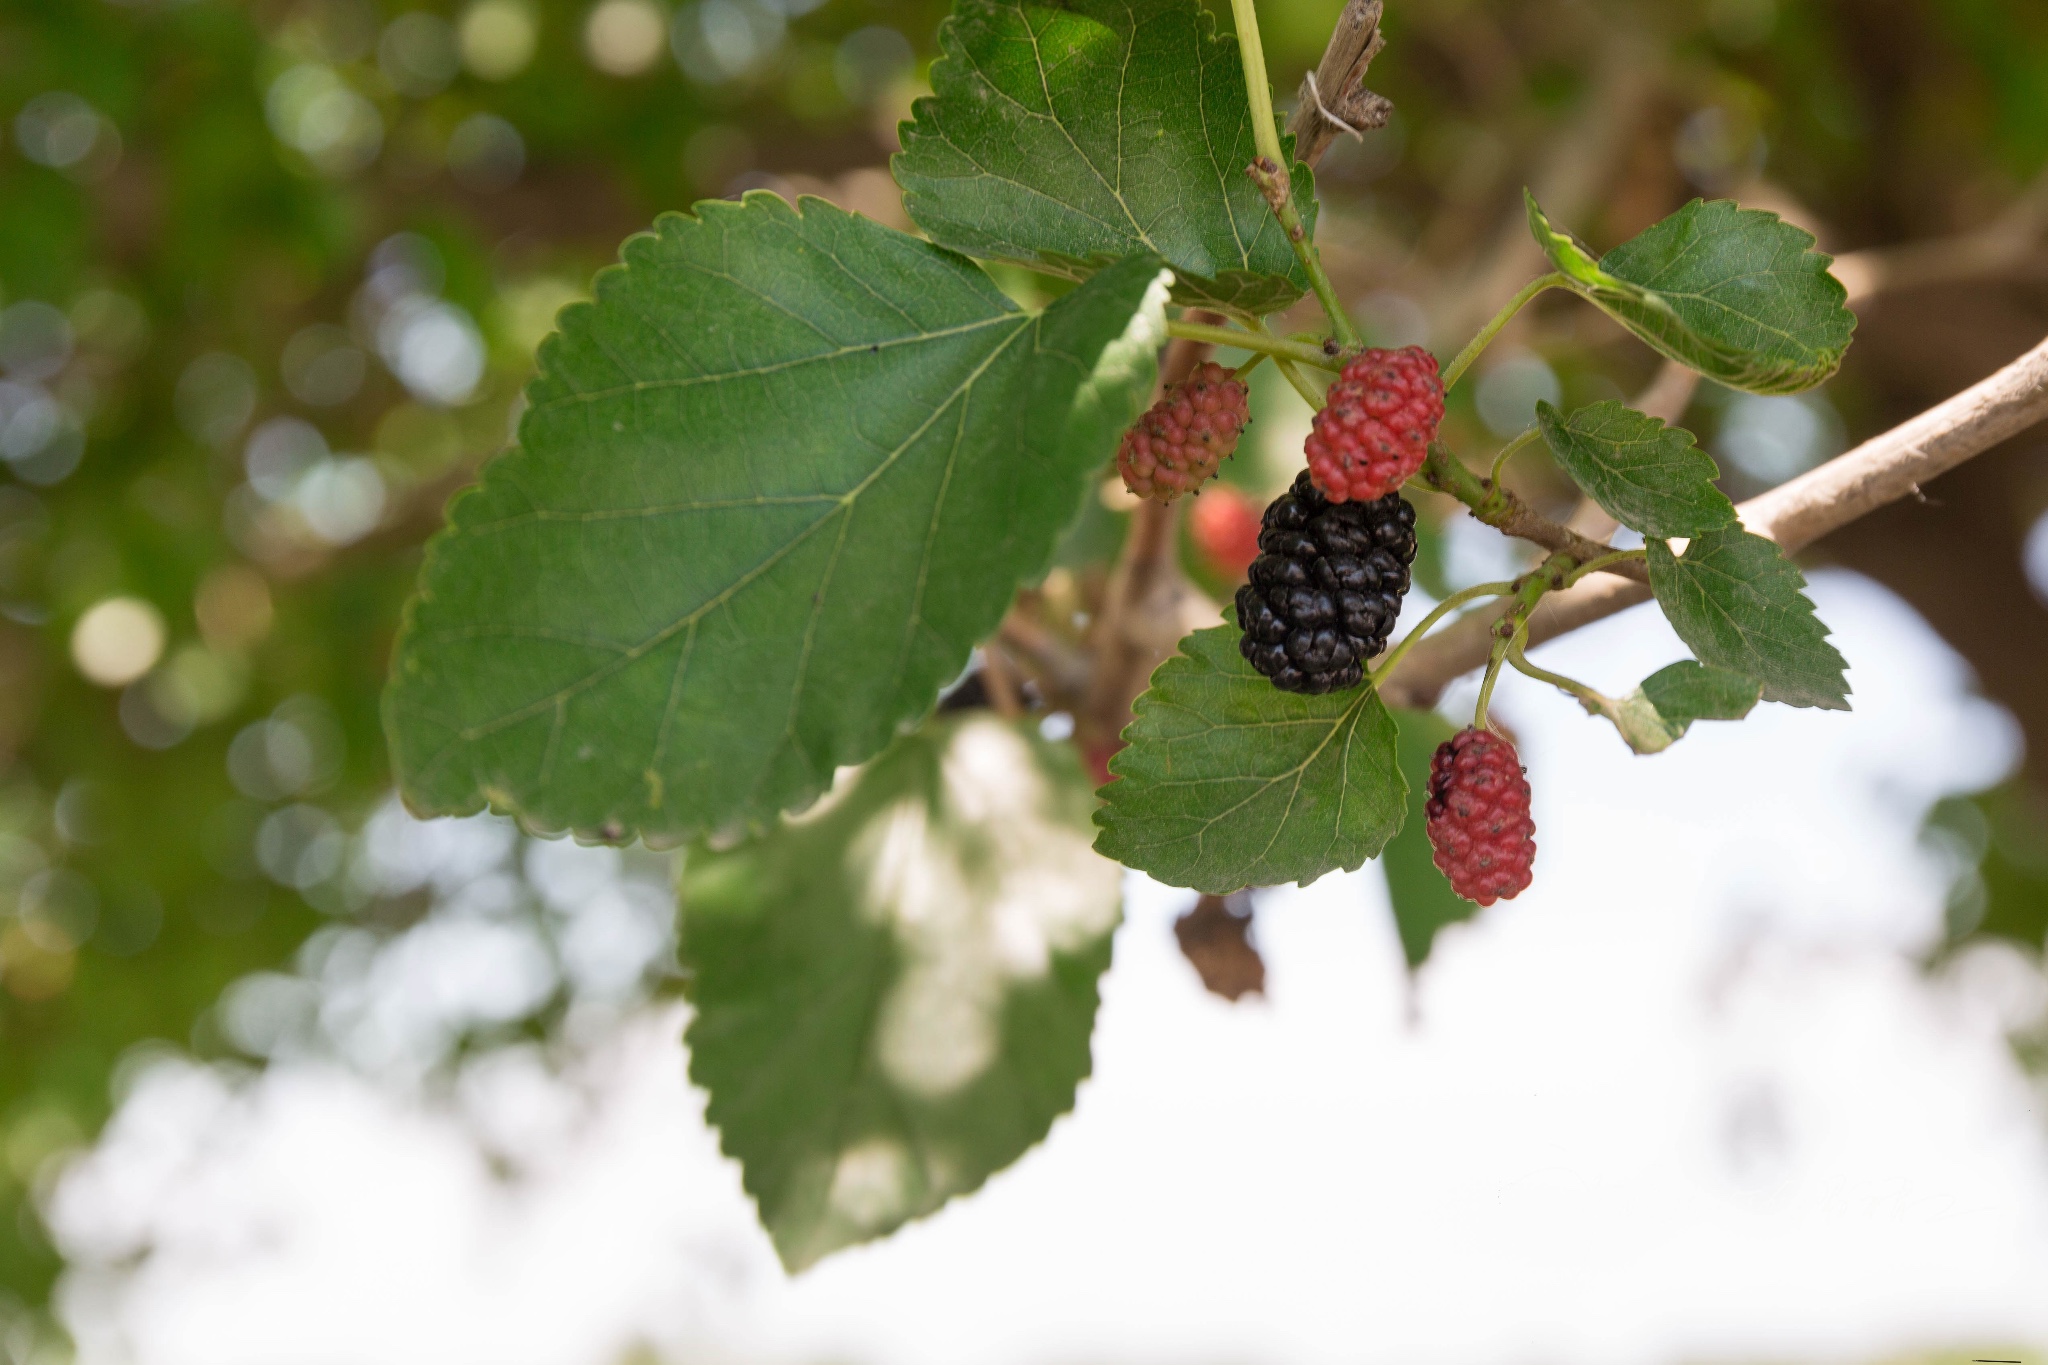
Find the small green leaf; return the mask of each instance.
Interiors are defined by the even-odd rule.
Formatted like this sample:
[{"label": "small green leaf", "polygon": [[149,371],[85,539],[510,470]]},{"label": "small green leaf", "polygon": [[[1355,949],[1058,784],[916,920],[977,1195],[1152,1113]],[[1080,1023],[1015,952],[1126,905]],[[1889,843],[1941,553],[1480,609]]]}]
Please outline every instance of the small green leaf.
[{"label": "small green leaf", "polygon": [[797,209],[758,193],[742,204],[708,203],[626,243],[623,266],[599,275],[595,303],[569,308],[543,348],[518,446],[492,461],[433,543],[398,645],[385,715],[404,796],[420,814],[464,814],[489,803],[540,830],[671,844],[713,829],[758,828],[820,794],[838,767],[866,760],[922,714],[1005,610],[1018,583],[1042,572],[1093,475],[1150,396],[1167,278],[1155,260],[1137,258],[1106,270],[1038,315],[1018,311],[971,261],[811,198]]},{"label": "small green leaf", "polygon": [[1428,958],[1436,935],[1449,924],[1469,919],[1480,911],[1480,906],[1457,895],[1436,865],[1427,832],[1426,809],[1431,761],[1437,747],[1455,733],[1456,727],[1433,712],[1398,709],[1391,712],[1398,726],[1398,763],[1408,789],[1406,820],[1380,856],[1396,924],[1409,970],[1418,969]]},{"label": "small green leaf", "polygon": [[1652,537],[1691,537],[1733,524],[1737,518],[1732,502],[1713,484],[1720,474],[1714,460],[1696,447],[1691,433],[1609,399],[1565,414],[1546,402],[1537,403],[1538,424],[1554,458],[1582,489],[1622,524]]},{"label": "small green leaf", "polygon": [[[1007,261],[1068,278],[1084,278],[1104,263],[1139,253],[1156,253],[1176,271],[1175,301],[1262,314],[1281,310],[1307,291],[1307,278],[1256,185],[1244,173],[1258,152],[1235,38],[1214,35],[1212,18],[1193,0],[1068,0],[1060,5],[1007,0],[961,0],[940,29],[941,58],[930,71],[935,95],[918,100],[893,166],[909,214],[938,243],[977,257]],[[1297,163],[1292,170],[1297,208],[1312,231],[1316,206],[1310,169]]]},{"label": "small green leaf", "polygon": [[1698,720],[1734,721],[1746,717],[1760,698],[1760,686],[1754,679],[1725,669],[1709,667],[1693,660],[1678,661],[1645,678],[1639,689],[1665,719],[1681,727]]},{"label": "small green leaf", "polygon": [[1242,659],[1234,623],[1188,634],[1177,655],[1163,663],[1136,704],[1125,747],[1109,764],[1117,780],[1102,789],[1106,804],[1098,813],[1098,851],[1169,884],[1221,895],[1243,887],[1311,882],[1329,871],[1355,869],[1380,852],[1403,822],[1407,790],[1396,760],[1396,725],[1372,688],[1311,697],[1281,692]]},{"label": "small green leaf", "polygon": [[1814,237],[1767,211],[1739,208],[1733,201],[1695,201],[1595,261],[1585,246],[1552,226],[1532,196],[1524,191],[1531,233],[1572,287],[1660,353],[1732,387],[1763,394],[1794,393],[1813,387],[1834,373],[1848,347],[1856,318],[1845,306],[1846,290],[1828,271],[1832,258],[1813,249]]},{"label": "small green leaf", "polygon": [[1649,577],[1654,594],[1676,631],[1703,663],[1739,673],[1761,682],[1763,699],[1801,706],[1849,710],[1845,660],[1827,640],[1828,633],[1804,593],[1805,579],[1774,543],[1737,525],[1692,539],[1681,558],[1659,539],[1647,541]]},{"label": "small green leaf", "polygon": [[1074,751],[984,715],[931,723],[840,783],[813,811],[727,853],[693,849],[680,875],[681,951],[693,1016],[687,1033],[691,1078],[709,1094],[707,1110],[787,1268],[797,1271],[836,1249],[881,1235],[976,1188],[1043,1138],[1090,1070],[1090,1036],[1120,908],[1121,870],[1089,850],[1093,797]]},{"label": "small green leaf", "polygon": [[1616,702],[1610,715],[1621,735],[1640,754],[1658,753],[1683,737],[1695,720],[1738,720],[1747,715],[1759,699],[1761,687],[1755,678],[1685,660],[1668,666],[1647,678],[1634,692]]}]

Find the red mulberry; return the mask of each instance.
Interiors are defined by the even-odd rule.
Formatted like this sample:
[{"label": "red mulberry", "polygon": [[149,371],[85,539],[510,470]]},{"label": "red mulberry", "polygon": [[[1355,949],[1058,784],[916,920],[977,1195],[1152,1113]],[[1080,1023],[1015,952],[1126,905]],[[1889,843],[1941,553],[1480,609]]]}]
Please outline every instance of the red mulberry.
[{"label": "red mulberry", "polygon": [[1433,755],[1427,804],[1427,829],[1436,863],[1458,895],[1486,907],[1498,899],[1511,899],[1531,884],[1535,846],[1530,789],[1513,744],[1490,731],[1466,728],[1441,745]]},{"label": "red mulberry", "polygon": [[1444,414],[1444,391],[1434,356],[1418,346],[1398,350],[1368,349],[1349,361],[1326,394],[1326,406],[1316,415],[1304,448],[1314,481],[1333,502],[1374,501],[1399,488],[1422,464]]},{"label": "red mulberry", "polygon": [[1227,367],[1211,362],[1199,365],[1185,381],[1172,387],[1125,433],[1116,459],[1126,487],[1134,494],[1165,503],[1196,489],[1214,475],[1221,460],[1233,452],[1248,417],[1248,389]]}]

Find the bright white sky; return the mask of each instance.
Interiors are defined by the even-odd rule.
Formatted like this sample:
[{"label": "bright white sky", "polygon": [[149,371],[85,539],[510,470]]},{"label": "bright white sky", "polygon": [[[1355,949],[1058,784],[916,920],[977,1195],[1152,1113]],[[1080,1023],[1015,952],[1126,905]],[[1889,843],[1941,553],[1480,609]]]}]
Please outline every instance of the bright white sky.
[{"label": "bright white sky", "polygon": [[[1134,879],[1096,1037],[1096,1074],[1048,1141],[978,1194],[888,1240],[785,1279],[687,1085],[674,1011],[594,1034],[584,1065],[562,1083],[512,1057],[468,1086],[463,1105],[429,1108],[334,1070],[287,1064],[240,1088],[185,1064],[153,1070],[54,1205],[66,1241],[87,1263],[157,1244],[138,1272],[79,1271],[66,1298],[90,1365],[600,1365],[641,1339],[679,1360],[945,1365],[1053,1362],[1661,1362],[1703,1358],[1850,1359],[1902,1348],[2048,1341],[2048,1115],[2005,1051],[2000,1027],[2041,1005],[2042,981],[2010,954],[1985,953],[1931,982],[1904,956],[1936,931],[1943,882],[1913,836],[1934,797],[1995,779],[2014,757],[2010,722],[1970,696],[1963,668],[1904,607],[1860,578],[1824,572],[1814,591],[1851,664],[1858,711],[1849,717],[1766,707],[1743,725],[1703,725],[1667,755],[1638,760],[1569,702],[1511,677],[1496,706],[1520,734],[1537,795],[1538,882],[1525,896],[1443,936],[1411,999],[1376,873],[1268,896],[1258,915],[1270,996],[1236,1008],[1203,993],[1168,930],[1185,897]],[[1543,652],[1544,662],[1619,692],[1682,651],[1662,625],[1638,611]],[[495,1132],[526,1175],[501,1183],[479,1155],[470,1124]]]}]

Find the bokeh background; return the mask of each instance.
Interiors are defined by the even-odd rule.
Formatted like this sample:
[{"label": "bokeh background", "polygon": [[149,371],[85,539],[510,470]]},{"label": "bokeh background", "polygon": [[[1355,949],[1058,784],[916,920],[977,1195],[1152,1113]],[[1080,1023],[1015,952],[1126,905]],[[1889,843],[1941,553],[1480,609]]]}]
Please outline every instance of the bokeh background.
[{"label": "bokeh background", "polygon": [[[537,342],[626,237],[662,211],[753,189],[820,196],[907,228],[886,166],[945,8],[922,0],[0,0],[0,1362],[326,1362],[1874,1359],[1929,1352],[2037,1361],[2048,1337],[2048,981],[2048,431],[2025,435],[1816,547],[1813,591],[1852,665],[1853,717],[1764,709],[1643,760],[1533,685],[1502,685],[1538,791],[1538,888],[1444,935],[1418,972],[1402,956],[1377,869],[1258,899],[1266,989],[1233,1005],[1204,992],[1171,929],[1192,898],[1133,878],[1087,1085],[1048,1143],[974,1197],[884,1243],[784,1278],[684,1078],[668,859],[531,841],[493,819],[419,825],[393,802],[376,704],[400,605],[445,502],[509,436]],[[1372,81],[1399,112],[1322,162],[1324,258],[1374,341],[1452,349],[1539,265],[1520,222],[1520,187],[1601,248],[1702,194],[1778,209],[1838,253],[1861,325],[1841,376],[1797,399],[1699,390],[1687,415],[1739,498],[1776,484],[1980,378],[2048,335],[2048,6],[2025,0],[1392,0]],[[1593,311],[1550,299],[1520,320],[1455,397],[1450,431],[1469,450],[1521,429],[1533,402],[1631,395],[1657,367]],[[1254,436],[1185,536],[1187,574],[1220,601],[1241,565],[1229,522],[1291,476],[1308,411],[1262,370]],[[1548,663],[1622,690],[1680,646],[1640,610],[1553,646]],[[1437,507],[1420,580],[1430,593],[1497,576],[1513,548]],[[1319,56],[1337,0],[1275,0],[1260,9],[1281,92]],[[1046,600],[1085,613],[1122,531],[1113,489],[1069,546]],[[1570,488],[1532,452],[1515,465],[1524,496],[1569,516]]]}]

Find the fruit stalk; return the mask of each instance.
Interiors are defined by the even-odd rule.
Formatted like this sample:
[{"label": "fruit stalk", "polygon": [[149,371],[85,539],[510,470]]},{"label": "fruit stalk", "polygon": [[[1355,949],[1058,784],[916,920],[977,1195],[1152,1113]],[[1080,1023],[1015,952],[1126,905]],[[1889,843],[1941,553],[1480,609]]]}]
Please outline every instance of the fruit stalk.
[{"label": "fruit stalk", "polygon": [[1166,330],[1170,337],[1224,347],[1231,347],[1334,371],[1341,368],[1341,361],[1314,344],[1276,337],[1265,332],[1213,325],[1183,319],[1169,321]]}]

